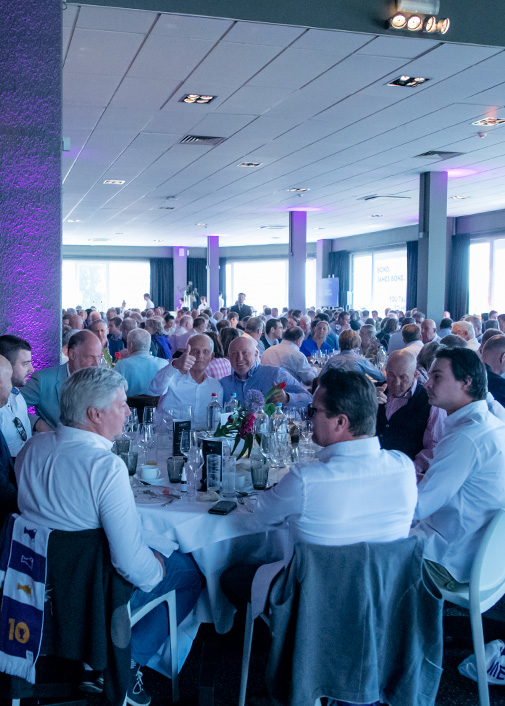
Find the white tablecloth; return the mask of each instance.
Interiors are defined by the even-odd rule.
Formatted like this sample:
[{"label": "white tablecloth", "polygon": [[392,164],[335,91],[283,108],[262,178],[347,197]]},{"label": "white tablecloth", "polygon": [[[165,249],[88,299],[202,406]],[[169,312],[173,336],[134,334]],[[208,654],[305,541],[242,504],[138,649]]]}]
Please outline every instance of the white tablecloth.
[{"label": "white tablecloth", "polygon": [[[282,559],[290,554],[291,548],[288,531],[284,529],[266,530],[257,522],[254,515],[241,506],[226,516],[208,514],[211,503],[191,502],[177,500],[167,507],[142,505],[137,505],[141,519],[146,539],[150,546],[163,552],[163,547],[172,548],[175,541],[182,553],[191,553],[206,579],[206,584],[195,609],[179,628],[179,663],[181,668],[201,622],[213,622],[218,633],[225,633],[232,629],[235,609],[226,598],[220,588],[219,579],[224,570],[235,563],[266,563]],[[170,676],[169,644],[168,640],[165,646],[148,665]]]}]

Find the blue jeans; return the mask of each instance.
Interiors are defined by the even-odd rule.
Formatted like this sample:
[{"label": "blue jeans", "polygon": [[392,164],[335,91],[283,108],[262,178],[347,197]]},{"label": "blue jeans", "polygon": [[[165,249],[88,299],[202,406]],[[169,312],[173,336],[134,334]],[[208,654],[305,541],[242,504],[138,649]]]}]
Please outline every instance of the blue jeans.
[{"label": "blue jeans", "polygon": [[[194,607],[205,582],[204,578],[192,556],[174,551],[169,558],[164,558],[166,572],[165,576],[155,588],[149,593],[136,589],[131,598],[130,603],[132,614],[139,608],[144,606],[157,597],[176,588],[177,619],[179,625]],[[146,665],[149,660],[158,650],[165,641],[169,633],[168,613],[166,604],[161,604],[150,612],[132,628],[131,656],[134,661],[142,666]]]}]

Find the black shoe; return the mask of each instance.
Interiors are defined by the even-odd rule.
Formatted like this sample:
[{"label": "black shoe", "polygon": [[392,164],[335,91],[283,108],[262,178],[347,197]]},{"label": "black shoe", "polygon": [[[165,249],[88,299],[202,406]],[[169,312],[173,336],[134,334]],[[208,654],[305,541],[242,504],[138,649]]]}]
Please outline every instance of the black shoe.
[{"label": "black shoe", "polygon": [[130,669],[130,685],[127,692],[126,699],[127,703],[131,706],[148,706],[151,702],[151,698],[144,690],[142,680],[142,672],[139,665],[136,665]]},{"label": "black shoe", "polygon": [[96,671],[92,670],[85,670],[81,683],[79,685],[80,690],[86,693],[103,693],[104,679],[101,672]]}]

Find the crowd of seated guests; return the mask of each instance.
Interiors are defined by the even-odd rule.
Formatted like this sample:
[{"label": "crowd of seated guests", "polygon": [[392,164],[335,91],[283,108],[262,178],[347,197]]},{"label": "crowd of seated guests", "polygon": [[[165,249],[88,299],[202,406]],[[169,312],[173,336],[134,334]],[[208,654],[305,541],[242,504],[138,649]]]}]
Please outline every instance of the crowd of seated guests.
[{"label": "crowd of seated guests", "polygon": [[[161,414],[181,404],[192,405],[196,429],[206,428],[206,409],[214,392],[223,405],[234,392],[242,405],[250,389],[265,393],[281,381],[286,384],[270,399],[289,408],[305,407],[313,401],[309,389],[316,389],[319,376],[324,375],[323,415],[331,420],[340,414],[328,396],[342,374],[357,374],[375,388],[376,412],[375,434],[382,449],[404,453],[418,482],[418,501],[413,517],[420,522],[413,531],[427,539],[426,555],[433,575],[449,587],[467,582],[478,543],[494,512],[505,504],[505,492],[486,495],[487,483],[505,485],[505,314],[467,315],[454,322],[448,312],[438,324],[416,309],[409,311],[386,310],[382,319],[375,310],[347,311],[336,308],[299,310],[265,307],[260,313],[244,303],[245,295],[234,306],[214,312],[203,301],[197,311],[183,307],[174,313],[153,304],[144,310],[116,306],[104,312],[78,307],[63,311],[61,360],[58,366],[33,372],[30,342],[10,333],[0,336],[0,518],[18,509],[15,459],[32,439],[61,428],[60,397],[75,374],[88,369],[114,367],[130,396],[158,394]],[[317,365],[323,353],[327,359],[323,372]],[[348,438],[335,435],[335,445]],[[35,414],[28,414],[27,407],[35,407]],[[448,527],[448,516],[457,519]],[[475,475],[482,479],[475,489]],[[324,424],[319,438],[324,441]],[[283,511],[286,520],[292,510]]]}]

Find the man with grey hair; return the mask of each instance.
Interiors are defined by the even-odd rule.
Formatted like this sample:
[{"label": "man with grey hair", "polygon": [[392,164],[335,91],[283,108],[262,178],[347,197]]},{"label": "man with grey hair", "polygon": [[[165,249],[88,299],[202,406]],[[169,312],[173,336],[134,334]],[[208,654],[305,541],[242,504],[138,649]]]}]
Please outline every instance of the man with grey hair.
[{"label": "man with grey hair", "polygon": [[481,347],[477,339],[475,334],[475,330],[473,324],[469,321],[465,321],[461,320],[454,323],[452,329],[452,334],[459,336],[466,341],[466,347],[475,352]]},{"label": "man with grey hair", "polygon": [[150,394],[150,386],[152,381],[159,370],[165,367],[168,363],[168,360],[155,357],[150,353],[151,340],[151,336],[147,330],[141,329],[133,329],[128,335],[127,345],[128,357],[118,361],[115,367],[115,371],[119,373],[127,380],[129,396],[146,395]]},{"label": "man with grey hair", "polygon": [[256,343],[258,350],[259,357],[260,359],[265,350],[265,347],[262,341],[260,340],[262,336],[264,328],[264,324],[263,320],[259,317],[252,317],[247,320],[245,330],[245,337],[253,339]]},{"label": "man with grey hair", "polygon": [[60,410],[59,402],[61,389],[67,378],[75,372],[82,369],[100,365],[102,350],[100,342],[97,336],[89,330],[84,330],[72,335],[68,343],[68,362],[61,365],[34,372],[28,382],[21,389],[21,393],[25,399],[27,406],[34,406],[38,415],[32,428],[34,431],[41,432],[48,431],[55,428],[59,422]]},{"label": "man with grey hair", "polygon": [[189,340],[196,332],[193,331],[193,317],[190,315],[185,315],[180,318],[179,325],[173,336],[170,337],[169,342],[170,347],[173,353],[177,351],[184,351],[186,348]]},{"label": "man with grey hair", "polygon": [[308,386],[319,374],[318,369],[310,365],[306,356],[300,351],[300,347],[304,339],[303,330],[299,327],[293,327],[287,329],[284,333],[280,344],[275,346],[270,346],[264,353],[261,360],[261,365],[273,366],[277,366],[282,368],[291,374],[296,380]]},{"label": "man with grey hair", "polygon": [[[125,464],[119,457],[111,452],[114,437],[119,434],[130,411],[126,401],[127,382],[117,372],[101,368],[88,368],[76,372],[64,384],[61,391],[61,421],[55,432],[38,435],[28,442],[17,457],[15,469],[18,482],[18,503],[23,518],[42,526],[58,530],[73,532],[103,528],[108,540],[112,564],[120,575],[136,587],[130,602],[132,609],[137,610],[155,597],[177,588],[178,621],[182,621],[194,606],[202,586],[201,575],[191,556],[174,551],[175,545],[160,539],[160,544],[152,549],[145,543]],[[140,706],[148,706],[150,699],[143,690],[141,667],[156,653],[168,635],[168,619],[166,607],[160,606],[136,624],[132,632],[132,659],[131,682],[127,697],[128,703]]]},{"label": "man with grey hair", "polygon": [[136,329],[138,325],[136,320],[132,318],[128,317],[123,320],[121,326],[121,331],[122,341],[125,347],[127,346],[128,335],[132,330]]}]

